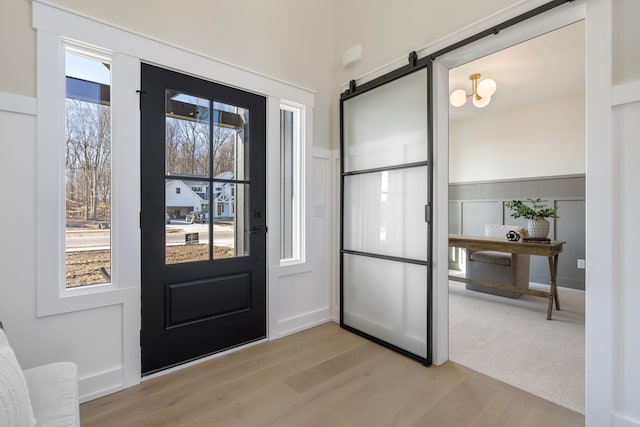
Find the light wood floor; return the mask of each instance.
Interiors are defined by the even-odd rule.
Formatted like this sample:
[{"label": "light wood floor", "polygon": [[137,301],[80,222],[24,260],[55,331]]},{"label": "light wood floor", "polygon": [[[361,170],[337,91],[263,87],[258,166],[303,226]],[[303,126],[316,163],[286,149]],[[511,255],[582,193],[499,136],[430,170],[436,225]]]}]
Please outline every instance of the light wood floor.
[{"label": "light wood floor", "polygon": [[451,362],[438,367],[427,368],[412,360],[343,330],[333,322],[271,342],[259,344],[250,348],[146,381],[137,386],[81,405],[81,422],[84,427],[98,426],[447,426],[584,426],[584,416]]}]

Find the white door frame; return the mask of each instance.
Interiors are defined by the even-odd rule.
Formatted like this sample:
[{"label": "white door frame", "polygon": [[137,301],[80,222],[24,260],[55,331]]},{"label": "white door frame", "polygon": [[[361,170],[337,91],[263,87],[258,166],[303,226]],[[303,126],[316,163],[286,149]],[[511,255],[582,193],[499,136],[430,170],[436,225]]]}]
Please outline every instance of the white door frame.
[{"label": "white door frame", "polygon": [[[433,364],[439,365],[448,360],[449,339],[448,272],[448,115],[449,69],[561,27],[584,19],[586,24],[586,112],[587,116],[586,135],[587,144],[586,187],[586,257],[599,261],[590,263],[585,282],[589,284],[589,292],[586,299],[586,409],[587,425],[610,425],[613,400],[613,302],[615,290],[609,285],[614,274],[614,262],[615,246],[612,240],[603,245],[603,236],[614,236],[614,226],[609,211],[601,206],[615,206],[612,196],[613,182],[613,164],[611,106],[612,81],[611,76],[611,18],[612,0],[589,0],[589,2],[579,1],[555,9],[502,31],[498,37],[489,36],[434,60],[434,160],[435,164],[434,187],[436,212],[434,216],[434,285],[433,294],[434,344]],[[525,6],[529,10],[541,3],[532,1],[522,3],[509,12],[512,16],[491,18],[464,29],[464,33],[473,34],[489,28],[489,21],[495,25],[497,19],[504,20],[517,15],[516,11]],[[599,178],[591,180],[590,176]]]}]

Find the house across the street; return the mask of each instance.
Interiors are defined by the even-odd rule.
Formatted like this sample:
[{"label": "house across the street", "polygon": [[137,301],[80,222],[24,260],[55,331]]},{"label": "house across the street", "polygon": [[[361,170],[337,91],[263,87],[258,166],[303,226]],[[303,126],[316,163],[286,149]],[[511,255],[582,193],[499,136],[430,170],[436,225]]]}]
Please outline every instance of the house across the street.
[{"label": "house across the street", "polygon": [[[171,219],[185,220],[199,217],[208,220],[210,212],[213,212],[213,220],[234,218],[235,213],[235,197],[234,184],[226,182],[215,182],[212,197],[213,202],[212,210],[210,210],[210,192],[209,183],[201,181],[192,181],[180,179],[166,181],[165,198],[166,210]],[[232,180],[235,175],[231,172],[224,172],[214,177],[221,180]]]}]

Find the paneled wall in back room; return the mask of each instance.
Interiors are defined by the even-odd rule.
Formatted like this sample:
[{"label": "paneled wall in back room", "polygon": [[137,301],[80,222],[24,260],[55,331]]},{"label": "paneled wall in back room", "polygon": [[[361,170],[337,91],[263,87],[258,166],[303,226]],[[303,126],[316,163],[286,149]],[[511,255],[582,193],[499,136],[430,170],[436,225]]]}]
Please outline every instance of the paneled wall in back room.
[{"label": "paneled wall in back room", "polygon": [[[475,71],[497,80],[499,89],[490,105],[481,109],[466,105],[458,109],[451,107],[449,121],[449,232],[470,235],[484,235],[485,224],[526,225],[526,219],[514,219],[504,203],[515,199],[540,198],[547,206],[558,208],[559,219],[551,219],[549,238],[566,241],[558,266],[558,286],[585,289],[585,270],[578,267],[578,260],[585,260],[586,129],[584,75],[584,23],[579,22],[512,47],[465,64],[450,71],[450,79],[457,81]],[[548,260],[539,256],[531,256],[530,281],[548,284],[550,280]],[[548,75],[546,69],[536,68],[532,74],[527,69],[519,69],[518,79],[512,80],[515,65],[522,66],[522,58],[532,57],[554,70]],[[545,91],[560,75],[565,83],[554,90]],[[459,252],[452,250],[450,264],[462,259]],[[538,88],[534,93],[524,91],[530,87]]]},{"label": "paneled wall in back room", "polygon": [[[585,260],[585,175],[572,175],[568,176],[519,179],[465,183],[450,183],[449,188],[449,233],[472,235],[484,235],[484,224],[505,224],[526,226],[526,220],[512,218],[510,210],[504,204],[510,200],[540,197],[547,206],[558,208],[558,219],[550,219],[549,238],[566,241],[563,252],[559,257],[557,286],[579,289],[585,289],[585,270],[578,267],[578,260]],[[531,256],[530,282],[549,284],[549,268],[547,259],[543,257]],[[455,268],[461,255],[452,251],[450,255],[450,265]]]}]

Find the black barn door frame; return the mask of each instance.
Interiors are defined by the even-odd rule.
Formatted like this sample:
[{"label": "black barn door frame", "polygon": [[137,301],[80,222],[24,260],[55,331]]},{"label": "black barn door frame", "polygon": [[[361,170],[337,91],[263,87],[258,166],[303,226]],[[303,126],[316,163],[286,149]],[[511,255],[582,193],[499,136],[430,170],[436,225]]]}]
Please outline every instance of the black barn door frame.
[{"label": "black barn door frame", "polygon": [[[408,64],[361,85],[357,85],[355,80],[349,81],[349,88],[340,95],[340,161],[341,169],[340,192],[340,263],[339,267],[340,281],[340,325],[345,329],[362,336],[423,363],[427,366],[432,365],[433,341],[433,327],[432,323],[433,313],[433,279],[432,266],[433,244],[432,238],[433,222],[432,214],[433,210],[433,79],[432,63],[435,59],[455,50],[487,37],[498,34],[503,30],[565,4],[575,0],[553,0],[524,13],[425,56],[419,59],[415,51],[409,53]],[[344,179],[346,175],[344,169],[344,112],[343,105],[345,101],[349,99],[408,75],[426,67],[428,71],[427,94],[428,122],[428,208],[426,214],[428,227],[427,264],[427,357],[423,358],[387,342],[345,325],[343,321],[344,300],[343,277],[343,255],[351,251],[344,251]],[[393,260],[398,258],[376,255],[377,258]],[[380,168],[386,170],[390,168]]]},{"label": "black barn door frame", "polygon": [[[416,51],[409,53],[408,64],[376,79],[359,86],[352,80],[348,89],[340,96],[340,165],[341,169],[340,190],[340,321],[341,327],[416,360],[427,366],[432,365],[432,296],[433,292],[432,255],[433,244],[432,240],[433,182],[433,131],[432,61],[428,56],[419,60]],[[425,217],[427,224],[427,261],[425,262],[377,254],[364,253],[345,250],[344,245],[344,178],[354,174],[350,172],[345,172],[344,161],[344,102],[354,97],[381,86],[427,68],[427,118],[427,161],[419,163],[385,167],[357,172],[358,174],[412,167],[426,166],[428,179],[427,192],[427,203]],[[427,349],[426,358],[422,357],[388,342],[349,326],[344,323],[344,289],[343,276],[344,254],[353,254],[381,259],[421,265],[427,267],[427,335],[426,339]]]}]

